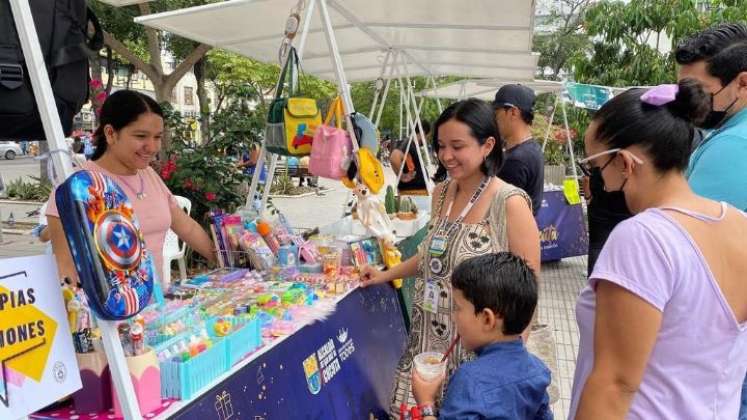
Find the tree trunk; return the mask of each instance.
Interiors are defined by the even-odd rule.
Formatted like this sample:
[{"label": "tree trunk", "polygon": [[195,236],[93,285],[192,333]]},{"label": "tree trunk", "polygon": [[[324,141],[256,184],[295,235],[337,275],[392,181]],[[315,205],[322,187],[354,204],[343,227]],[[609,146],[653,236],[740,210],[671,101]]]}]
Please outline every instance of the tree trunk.
[{"label": "tree trunk", "polygon": [[126,89],[128,89],[129,90],[131,86],[132,78],[134,71],[135,71],[133,66],[129,65],[127,65],[127,69],[128,73],[127,74],[126,85]]},{"label": "tree trunk", "polygon": [[[40,167],[40,180],[49,180],[49,174],[47,170],[47,159],[43,159],[39,161]],[[39,155],[43,155],[49,151],[49,145],[47,141],[39,141]],[[50,158],[52,157],[47,157]]]},{"label": "tree trunk", "polygon": [[200,129],[202,142],[205,143],[210,140],[209,128],[210,118],[210,106],[207,91],[205,85],[206,81],[205,74],[206,59],[204,56],[194,65],[194,72],[197,83],[197,95],[200,112]]},{"label": "tree trunk", "polygon": [[106,66],[107,70],[108,78],[105,91],[108,97],[111,92],[113,85],[114,78],[113,71],[113,55],[111,47],[106,47]]}]

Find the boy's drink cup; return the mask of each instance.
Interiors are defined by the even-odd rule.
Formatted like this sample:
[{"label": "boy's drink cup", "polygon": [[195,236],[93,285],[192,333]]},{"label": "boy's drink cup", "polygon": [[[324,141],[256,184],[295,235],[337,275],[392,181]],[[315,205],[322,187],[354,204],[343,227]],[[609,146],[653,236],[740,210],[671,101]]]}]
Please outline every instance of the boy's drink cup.
[{"label": "boy's drink cup", "polygon": [[432,381],[444,374],[445,374],[447,361],[441,362],[444,353],[436,352],[424,352],[417,355],[414,359],[414,367],[421,378],[427,381]]}]

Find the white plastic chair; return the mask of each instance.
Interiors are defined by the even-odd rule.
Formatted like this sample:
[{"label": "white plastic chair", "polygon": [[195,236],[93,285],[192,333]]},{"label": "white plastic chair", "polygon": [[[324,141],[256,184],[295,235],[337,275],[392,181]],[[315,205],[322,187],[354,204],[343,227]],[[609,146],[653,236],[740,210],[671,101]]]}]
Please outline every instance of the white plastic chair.
[{"label": "white plastic chair", "polygon": [[[180,278],[183,282],[187,278],[185,257],[186,243],[182,241],[180,246],[178,236],[170,228],[166,234],[163,249],[163,268],[162,285],[169,285],[171,282],[171,262],[177,259],[180,274]],[[174,196],[178,206],[182,209],[189,215],[191,211],[192,202],[187,198],[180,196]]]}]

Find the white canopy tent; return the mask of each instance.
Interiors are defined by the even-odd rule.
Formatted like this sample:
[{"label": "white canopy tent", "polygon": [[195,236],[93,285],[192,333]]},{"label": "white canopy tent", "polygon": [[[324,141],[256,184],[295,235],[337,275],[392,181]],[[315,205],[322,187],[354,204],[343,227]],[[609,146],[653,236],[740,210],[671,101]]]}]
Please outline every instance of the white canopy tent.
[{"label": "white canopy tent", "polygon": [[[302,67],[305,72],[323,78],[337,81],[343,96],[346,114],[354,111],[346,82],[384,79],[388,81],[376,91],[373,108],[374,122],[379,121],[391,79],[398,79],[407,115],[407,134],[412,142],[416,126],[421,126],[419,115],[420,108],[415,99],[410,77],[414,75],[431,76],[452,75],[530,79],[535,72],[538,55],[531,52],[534,12],[534,1],[508,0],[497,3],[491,0],[468,0],[464,2],[449,0],[380,0],[373,4],[365,0],[232,0],[224,2],[135,18],[136,22],[266,62],[277,62],[281,29],[288,18],[288,10],[295,6],[305,10],[298,50],[302,52]],[[315,4],[323,5],[322,19],[318,22],[312,19]],[[417,149],[424,174],[431,158]],[[254,177],[247,200],[249,206],[257,187],[258,177]],[[267,184],[271,184],[277,157],[272,156]],[[265,188],[261,208],[265,206],[270,189]],[[337,48],[331,48],[330,35]],[[264,147],[259,160],[264,161]]]},{"label": "white canopy tent", "polygon": [[437,98],[460,99],[474,97],[489,101],[493,100],[496,92],[501,87],[508,84],[521,84],[533,89],[537,94],[546,93],[557,93],[563,91],[563,82],[540,80],[516,80],[494,79],[465,79],[435,88],[427,89],[416,93],[417,96],[429,98]]},{"label": "white canopy tent", "polygon": [[[469,77],[530,79],[536,68],[538,56],[531,53],[534,6],[534,2],[525,0],[467,0],[460,2],[449,0],[378,0],[373,3],[367,0],[326,0],[347,81],[375,80],[379,76],[386,52],[390,50],[402,51],[409,62],[413,63],[409,75],[460,75]],[[277,62],[278,43],[290,8],[296,4],[297,0],[231,0],[229,1],[136,18],[136,22],[266,62]],[[322,22],[310,22],[303,63],[305,72],[330,80],[336,80],[334,62],[327,47]]]}]

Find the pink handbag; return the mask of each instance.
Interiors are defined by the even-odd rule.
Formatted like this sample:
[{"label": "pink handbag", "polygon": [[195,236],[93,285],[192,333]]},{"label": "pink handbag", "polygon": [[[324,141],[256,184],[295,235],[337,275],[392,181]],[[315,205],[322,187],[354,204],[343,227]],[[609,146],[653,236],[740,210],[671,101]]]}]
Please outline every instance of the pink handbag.
[{"label": "pink handbag", "polygon": [[[341,97],[337,97],[330,105],[327,115],[323,124],[317,127],[314,136],[309,164],[309,172],[314,175],[326,178],[338,180],[344,177],[352,158],[352,142],[347,132],[342,127],[343,113]],[[333,118],[335,119],[335,126],[330,125]]]}]

